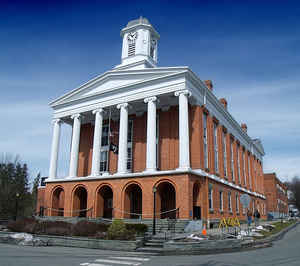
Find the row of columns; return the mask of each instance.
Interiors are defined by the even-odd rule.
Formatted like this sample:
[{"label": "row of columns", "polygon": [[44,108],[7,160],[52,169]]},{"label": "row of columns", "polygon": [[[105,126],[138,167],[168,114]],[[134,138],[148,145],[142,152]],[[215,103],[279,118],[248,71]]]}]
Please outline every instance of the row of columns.
[{"label": "row of columns", "polygon": [[[186,170],[190,168],[189,143],[189,127],[188,104],[188,97],[192,95],[188,90],[176,91],[175,96],[179,97],[179,170]],[[157,162],[156,139],[157,135],[156,128],[156,109],[157,97],[154,97],[145,98],[143,102],[147,104],[147,137],[146,172],[152,172],[157,170]],[[120,111],[119,140],[118,167],[117,174],[123,174],[127,173],[127,145],[128,123],[128,113],[129,103],[123,103],[116,106]],[[93,111],[95,118],[94,139],[93,144],[92,165],[91,176],[100,176],[100,171],[101,143],[102,136],[103,116],[105,112],[102,108],[100,108]],[[77,176],[78,161],[80,137],[80,132],[82,115],[76,114],[71,116],[73,124],[70,161],[69,176],[71,178]],[[61,119],[55,119],[54,121],[49,174],[49,178],[53,179],[57,177],[57,166],[59,147]]]}]

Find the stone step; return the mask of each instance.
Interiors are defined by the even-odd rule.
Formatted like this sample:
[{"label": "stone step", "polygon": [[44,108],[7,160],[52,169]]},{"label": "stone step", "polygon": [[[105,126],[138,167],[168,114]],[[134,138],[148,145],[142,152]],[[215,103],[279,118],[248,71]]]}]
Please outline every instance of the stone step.
[{"label": "stone step", "polygon": [[164,243],[163,242],[159,243],[155,242],[146,242],[144,245],[147,247],[153,247],[162,248]]},{"label": "stone step", "polygon": [[153,238],[148,240],[148,242],[155,243],[164,243],[165,241],[165,239],[161,238],[157,238],[153,237]]},{"label": "stone step", "polygon": [[146,247],[145,247],[141,247],[139,248],[135,251],[140,252],[150,253],[154,253],[158,254],[163,252],[163,248]]}]

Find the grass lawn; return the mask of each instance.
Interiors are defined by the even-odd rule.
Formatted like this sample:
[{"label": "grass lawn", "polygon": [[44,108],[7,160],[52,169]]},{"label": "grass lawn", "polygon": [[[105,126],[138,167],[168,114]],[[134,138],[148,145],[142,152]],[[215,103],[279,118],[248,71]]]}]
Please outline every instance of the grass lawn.
[{"label": "grass lawn", "polygon": [[285,228],[291,225],[296,223],[296,221],[294,220],[290,221],[284,222],[279,221],[271,224],[275,226],[275,227],[272,231],[268,232],[264,231],[259,232],[264,236],[262,237],[257,237],[257,239],[265,238],[266,237],[270,236],[279,232]]}]

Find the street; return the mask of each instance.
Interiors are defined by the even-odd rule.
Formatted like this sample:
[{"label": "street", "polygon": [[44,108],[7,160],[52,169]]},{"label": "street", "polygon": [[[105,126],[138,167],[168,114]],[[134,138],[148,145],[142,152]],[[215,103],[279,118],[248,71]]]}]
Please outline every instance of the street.
[{"label": "street", "polygon": [[300,224],[297,227],[289,231],[282,239],[274,242],[273,247],[241,252],[211,255],[165,256],[156,256],[152,254],[133,252],[105,251],[88,249],[57,247],[29,247],[0,244],[0,266],[35,266],[39,265],[48,266],[53,265],[60,266],[104,266],[137,265],[145,266],[150,265],[191,266],[228,266],[232,265],[245,266],[256,266],[260,265],[264,266],[275,265],[300,266]]}]

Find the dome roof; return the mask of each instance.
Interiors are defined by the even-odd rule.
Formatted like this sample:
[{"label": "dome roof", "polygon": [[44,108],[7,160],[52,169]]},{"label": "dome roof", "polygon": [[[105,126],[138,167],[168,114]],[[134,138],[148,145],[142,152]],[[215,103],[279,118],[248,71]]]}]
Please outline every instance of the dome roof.
[{"label": "dome roof", "polygon": [[148,20],[147,18],[143,18],[142,16],[138,19],[134,19],[136,20],[129,21],[126,27],[130,27],[141,24],[144,24],[152,26]]}]

